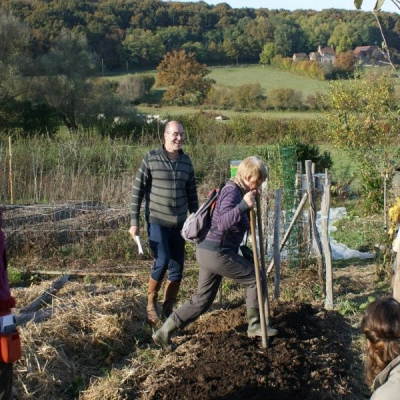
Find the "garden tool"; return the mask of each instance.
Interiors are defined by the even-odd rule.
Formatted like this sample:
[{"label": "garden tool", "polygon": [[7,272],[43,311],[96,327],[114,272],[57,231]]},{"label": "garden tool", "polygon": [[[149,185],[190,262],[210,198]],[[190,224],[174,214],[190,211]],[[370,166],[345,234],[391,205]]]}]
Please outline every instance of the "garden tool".
[{"label": "garden tool", "polygon": [[[256,220],[254,209],[250,209],[250,228],[252,240],[253,250],[254,263],[256,278],[257,289],[259,308],[259,317],[258,319],[260,323],[262,342],[262,347],[267,348],[267,329],[265,317],[264,300],[263,286],[261,280],[261,273],[260,273],[258,256],[257,243],[255,228]],[[250,332],[254,330],[253,327],[254,321],[249,321],[249,330]]]},{"label": "garden tool", "polygon": [[265,317],[267,328],[270,324],[270,312],[268,292],[267,283],[267,277],[265,261],[264,241],[263,236],[263,228],[262,219],[261,204],[260,195],[258,192],[256,196],[257,218],[257,222],[259,238],[259,246],[261,262],[261,282],[263,291],[264,301]]}]

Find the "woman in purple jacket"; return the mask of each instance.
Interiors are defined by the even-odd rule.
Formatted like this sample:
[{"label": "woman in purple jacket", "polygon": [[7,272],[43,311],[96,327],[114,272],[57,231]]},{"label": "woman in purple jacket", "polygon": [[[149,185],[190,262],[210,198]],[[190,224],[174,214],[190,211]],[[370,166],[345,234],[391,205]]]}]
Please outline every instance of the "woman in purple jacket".
[{"label": "woman in purple jacket", "polygon": [[[199,266],[199,278],[197,292],[168,318],[160,329],[153,334],[153,341],[168,351],[172,351],[171,335],[178,329],[182,329],[195,320],[209,309],[214,301],[223,276],[247,286],[246,305],[248,321],[248,329],[247,333],[249,337],[262,336],[261,331],[255,272],[254,265],[237,252],[250,225],[249,216],[249,210],[256,204],[256,195],[260,187],[267,177],[267,171],[265,166],[258,157],[248,157],[241,162],[238,167],[236,177],[231,179],[221,190],[212,219],[211,228],[204,241],[197,245],[196,256]],[[278,332],[274,329],[267,326],[267,336],[275,336]]]},{"label": "woman in purple jacket", "polygon": [[[7,261],[5,247],[5,241],[4,234],[1,229],[2,219],[2,212],[0,208],[0,317],[11,314],[13,306],[15,308],[15,300],[11,295],[8,281],[7,268]],[[0,361],[0,400],[8,400],[12,399],[13,363],[4,363]]]}]

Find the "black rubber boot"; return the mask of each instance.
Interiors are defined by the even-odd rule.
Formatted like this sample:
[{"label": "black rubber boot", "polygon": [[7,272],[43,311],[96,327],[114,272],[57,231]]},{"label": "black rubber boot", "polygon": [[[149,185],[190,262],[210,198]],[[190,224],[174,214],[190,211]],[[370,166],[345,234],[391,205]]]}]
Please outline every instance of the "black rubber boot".
[{"label": "black rubber boot", "polygon": [[[247,308],[248,328],[248,329],[247,333],[248,337],[262,337],[262,332],[261,328],[260,319],[259,309],[253,308]],[[270,337],[275,336],[278,334],[278,330],[274,329],[269,326],[267,326],[267,336]]]},{"label": "black rubber boot", "polygon": [[168,318],[164,323],[161,328],[156,331],[152,336],[152,338],[155,344],[161,347],[168,352],[172,352],[174,350],[173,345],[171,341],[171,335],[178,329],[174,322],[171,318]]}]

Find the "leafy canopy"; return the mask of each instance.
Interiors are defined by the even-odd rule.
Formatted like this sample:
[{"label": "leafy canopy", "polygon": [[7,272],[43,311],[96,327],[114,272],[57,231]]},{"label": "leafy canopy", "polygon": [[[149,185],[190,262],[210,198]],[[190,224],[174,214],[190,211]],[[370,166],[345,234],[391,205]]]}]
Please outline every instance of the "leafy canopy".
[{"label": "leafy canopy", "polygon": [[164,94],[163,99],[166,103],[182,105],[187,104],[201,104],[206,97],[212,85],[215,81],[206,77],[210,72],[205,64],[197,62],[193,53],[187,53],[183,50],[167,53],[157,68],[158,72],[156,86],[160,87],[164,86],[168,88]]}]

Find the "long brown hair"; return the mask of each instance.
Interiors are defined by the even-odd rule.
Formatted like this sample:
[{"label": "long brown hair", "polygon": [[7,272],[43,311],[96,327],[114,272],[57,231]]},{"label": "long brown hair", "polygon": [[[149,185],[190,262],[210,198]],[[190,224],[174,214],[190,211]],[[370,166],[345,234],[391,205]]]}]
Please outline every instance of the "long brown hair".
[{"label": "long brown hair", "polygon": [[366,337],[369,341],[369,345],[367,351],[365,364],[366,380],[369,385],[371,385],[375,377],[395,358],[400,355],[400,303],[393,298],[375,300],[373,303],[369,304],[365,311],[361,324],[361,328]]}]

